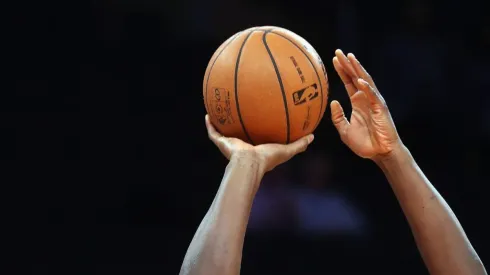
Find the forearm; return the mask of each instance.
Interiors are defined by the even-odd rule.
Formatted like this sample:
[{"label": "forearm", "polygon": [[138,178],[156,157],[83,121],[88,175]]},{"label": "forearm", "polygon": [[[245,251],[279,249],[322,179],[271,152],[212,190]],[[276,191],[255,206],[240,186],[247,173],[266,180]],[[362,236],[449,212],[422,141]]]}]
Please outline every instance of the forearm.
[{"label": "forearm", "polygon": [[182,275],[189,275],[193,274],[206,275],[219,275],[224,274],[228,275],[239,274],[241,262],[244,237],[249,217],[254,196],[264,173],[258,163],[253,157],[245,156],[241,156],[231,160],[227,167],[222,181],[216,196],[211,206],[195,234],[186,254],[180,273]]},{"label": "forearm", "polygon": [[478,256],[470,243],[459,222],[447,203],[425,176],[418,166],[409,152],[406,148],[401,148],[389,159],[378,163],[386,175],[411,227],[416,243],[431,274],[442,274],[446,275],[453,274],[463,275],[478,274],[487,274]]}]

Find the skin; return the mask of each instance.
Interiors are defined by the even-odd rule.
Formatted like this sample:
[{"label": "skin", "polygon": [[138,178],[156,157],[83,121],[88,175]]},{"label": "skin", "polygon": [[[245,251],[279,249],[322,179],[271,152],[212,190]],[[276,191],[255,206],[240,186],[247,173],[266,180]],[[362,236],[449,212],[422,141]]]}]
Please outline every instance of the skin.
[{"label": "skin", "polygon": [[[331,112],[332,120],[339,133],[341,140],[355,153],[361,157],[373,160],[384,172],[407,218],[424,262],[432,275],[476,275],[487,274],[481,261],[469,241],[456,217],[442,197],[427,179],[399,137],[386,103],[376,87],[372,79],[353,54],[346,56],[338,49],[332,63],[344,83],[350,98],[352,109],[350,120],[347,119],[339,102],[334,100],[331,104]],[[295,155],[304,151],[313,140],[312,134],[288,145],[270,144],[253,146],[238,139],[224,137],[215,130],[207,116],[205,120],[209,138],[229,161],[221,185],[211,206],[195,234],[186,254],[180,273],[182,275],[198,274],[203,275],[231,275],[240,273],[243,244],[246,229],[254,196],[265,173],[290,159]]]},{"label": "skin", "polygon": [[180,274],[185,275],[197,274],[202,275],[221,275],[239,274],[240,270],[244,238],[254,196],[265,173],[290,159],[295,155],[304,151],[313,140],[313,135],[306,136],[288,145],[272,144],[253,146],[235,138],[224,137],[217,132],[210,122],[207,115],[205,121],[209,138],[219,149],[229,161],[221,184],[213,202],[195,234],[184,259]]},{"label": "skin", "polygon": [[379,92],[372,78],[353,54],[344,55],[341,50],[337,50],[333,62],[335,68],[342,80],[349,95],[353,110],[349,121],[345,116],[344,112],[338,101],[331,102],[331,110],[332,120],[340,135],[341,140],[355,153],[361,157],[371,159],[381,168],[389,182],[397,198],[408,221],[420,253],[430,273],[434,275],[478,275],[487,274],[481,261],[468,239],[461,225],[449,206],[435,188],[425,176],[406,147],[400,139],[385,101]]}]

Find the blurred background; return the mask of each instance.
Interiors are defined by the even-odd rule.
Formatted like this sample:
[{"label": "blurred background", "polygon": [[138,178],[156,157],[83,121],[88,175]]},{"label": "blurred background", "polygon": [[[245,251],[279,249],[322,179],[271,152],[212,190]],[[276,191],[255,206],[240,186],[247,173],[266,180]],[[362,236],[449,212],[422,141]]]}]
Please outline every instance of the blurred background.
[{"label": "blurred background", "polygon": [[[2,41],[7,48],[1,127],[4,184],[9,203],[5,209],[14,229],[12,254],[23,274],[177,274],[191,238],[212,201],[227,162],[207,139],[204,124],[205,111],[202,96],[202,81],[209,59],[220,44],[234,33],[251,26],[274,25],[290,29],[308,40],[323,58],[331,84],[329,97],[349,106],[347,95],[331,63],[335,48],[355,53],[371,74],[388,103],[402,138],[426,174],[452,207],[484,263],[490,263],[490,231],[487,196],[489,177],[485,162],[490,148],[490,18],[482,0],[331,1],[251,0],[104,0],[84,2],[68,1],[55,3],[39,1],[31,4],[21,2],[9,12],[10,23]],[[328,109],[309,150],[266,176],[255,200],[245,243],[242,274],[263,275],[290,274],[427,274],[403,214],[382,173],[372,162],[356,157],[342,144],[329,118]]]}]

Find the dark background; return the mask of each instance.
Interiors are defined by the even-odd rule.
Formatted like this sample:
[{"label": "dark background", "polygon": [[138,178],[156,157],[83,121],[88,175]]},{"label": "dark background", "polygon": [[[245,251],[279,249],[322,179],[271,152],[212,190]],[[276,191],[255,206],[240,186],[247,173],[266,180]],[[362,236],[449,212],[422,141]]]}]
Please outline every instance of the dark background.
[{"label": "dark background", "polygon": [[[202,99],[202,81],[208,61],[219,45],[234,33],[251,26],[274,25],[290,29],[308,40],[324,59],[331,85],[329,95],[348,106],[346,93],[330,63],[336,48],[355,53],[374,77],[391,110],[401,136],[426,174],[452,207],[484,263],[490,261],[490,245],[487,194],[489,179],[485,163],[489,150],[490,118],[490,21],[481,0],[422,1],[377,1],[205,0],[168,1],[145,0],[105,1],[19,4],[7,13],[12,20],[4,37],[8,59],[5,83],[14,90],[13,96],[5,90],[1,123],[3,145],[0,151],[4,164],[5,185],[14,189],[4,194],[13,200],[7,208],[17,229],[13,253],[27,274],[177,274],[187,248],[218,187],[226,161],[207,139],[204,124],[205,109]],[[249,233],[246,237],[242,273],[258,275],[291,274],[426,274],[408,226],[386,180],[375,165],[352,154],[341,142],[329,118],[328,109],[308,152],[292,160],[290,166],[297,167],[313,152],[322,152],[330,158],[334,189],[355,201],[369,221],[369,230],[360,238],[340,234],[300,236],[287,230],[274,234]]]}]

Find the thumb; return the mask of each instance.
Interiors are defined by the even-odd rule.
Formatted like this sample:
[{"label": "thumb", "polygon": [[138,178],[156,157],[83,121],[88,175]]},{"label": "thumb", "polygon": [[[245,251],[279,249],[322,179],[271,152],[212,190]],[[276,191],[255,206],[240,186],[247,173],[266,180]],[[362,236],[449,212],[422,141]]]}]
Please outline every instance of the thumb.
[{"label": "thumb", "polygon": [[334,125],[338,131],[341,136],[346,132],[348,126],[350,125],[349,122],[345,116],[345,114],[342,107],[338,101],[334,99],[331,103],[331,118]]},{"label": "thumb", "polygon": [[309,145],[310,144],[312,143],[314,139],[314,134],[310,134],[306,136],[301,138],[290,144],[286,145],[288,148],[289,157],[291,158],[295,155],[305,151]]},{"label": "thumb", "polygon": [[313,134],[311,134],[306,136],[299,139],[292,143],[284,145],[280,144],[270,144],[260,145],[256,148],[261,148],[263,145],[263,152],[266,156],[265,157],[267,163],[265,167],[267,172],[271,170],[277,166],[291,159],[297,154],[305,151],[314,138]]},{"label": "thumb", "polygon": [[209,139],[216,145],[217,145],[219,148],[221,144],[220,139],[222,136],[222,135],[218,133],[218,132],[214,127],[211,122],[209,118],[209,115],[206,115],[205,118],[205,123],[207,130]]},{"label": "thumb", "polygon": [[231,153],[231,149],[230,139],[227,138],[220,134],[215,128],[211,122],[209,118],[209,115],[205,115],[205,122],[208,134],[209,139],[215,144],[224,156],[228,159],[230,159]]}]

